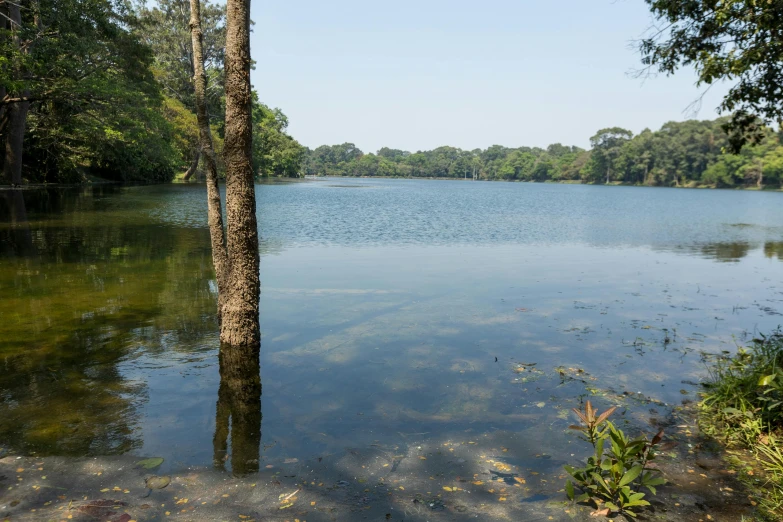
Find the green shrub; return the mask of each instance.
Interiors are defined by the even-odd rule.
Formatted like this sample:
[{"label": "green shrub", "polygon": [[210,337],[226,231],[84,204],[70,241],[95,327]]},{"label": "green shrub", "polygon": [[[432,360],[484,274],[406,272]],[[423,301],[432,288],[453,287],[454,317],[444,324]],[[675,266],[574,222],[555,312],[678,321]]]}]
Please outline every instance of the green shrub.
[{"label": "green shrub", "polygon": [[[598,416],[588,400],[583,410],[573,409],[583,424],[570,427],[582,432],[585,438],[593,447],[593,455],[587,459],[587,466],[580,468],[565,465],[565,469],[574,480],[566,480],[566,491],[569,498],[578,502],[589,501],[594,503],[597,514],[608,515],[613,511],[636,518],[635,509],[649,505],[644,493],[640,491],[643,487],[655,495],[656,487],[666,482],[659,470],[649,468],[648,464],[655,459],[654,447],[661,442],[663,435],[662,429],[650,442],[644,436],[632,440],[607,420],[617,407],[613,407]],[[581,490],[580,495],[576,494],[575,487]],[[608,441],[609,448],[605,450]]]}]

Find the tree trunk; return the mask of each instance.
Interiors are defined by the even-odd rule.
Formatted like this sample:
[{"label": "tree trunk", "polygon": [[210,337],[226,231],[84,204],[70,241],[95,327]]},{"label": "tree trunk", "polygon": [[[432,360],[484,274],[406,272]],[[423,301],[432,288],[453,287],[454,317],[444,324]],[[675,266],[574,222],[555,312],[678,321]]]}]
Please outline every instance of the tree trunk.
[{"label": "tree trunk", "polygon": [[250,346],[257,350],[260,345],[259,300],[260,292],[258,238],[254,182],[251,159],[252,129],[251,114],[249,19],[250,0],[228,0],[227,7],[225,74],[226,112],[224,159],[226,164],[226,194],[227,226],[224,234],[220,198],[205,102],[206,76],[204,71],[199,1],[191,0],[191,26],[194,54],[195,82],[200,138],[207,165],[208,216],[219,295],[220,342],[228,346]]},{"label": "tree trunk", "polygon": [[763,159],[759,159],[759,167],[757,183],[757,188],[762,190],[763,186]]},{"label": "tree trunk", "polygon": [[221,324],[221,341],[230,345],[247,345],[260,346],[259,310],[259,296],[260,292],[258,234],[256,212],[255,190],[251,158],[252,134],[250,68],[251,61],[249,36],[250,20],[250,0],[228,0],[227,8],[225,64],[225,81],[226,111],[224,156],[226,167],[227,250],[230,267]]},{"label": "tree trunk", "polygon": [[[227,284],[229,269],[229,263],[223,222],[216,161],[213,145],[206,102],[206,75],[204,67],[203,48],[203,38],[200,20],[200,0],[190,0],[191,14],[190,25],[194,58],[194,83],[198,125],[199,129],[199,150],[204,154],[207,176],[208,225],[210,230],[213,263],[215,270],[218,289],[218,317],[222,324],[222,314],[226,295],[228,291]],[[198,153],[195,161],[197,165],[198,159]]]},{"label": "tree trunk", "polygon": [[[183,178],[184,181],[188,181],[193,175],[197,170],[198,165],[200,158],[201,153],[201,149],[197,148],[194,154],[194,158],[190,166],[186,172]],[[199,122],[199,131],[201,135],[201,126]],[[208,117],[207,119],[207,128],[208,126]],[[200,135],[200,142],[202,140]],[[211,141],[211,135],[210,137],[210,143]]]},{"label": "tree trunk", "polygon": [[[13,185],[20,185],[22,180],[22,167],[23,145],[27,114],[29,109],[30,101],[11,103],[6,116],[8,120],[6,133],[5,154],[3,169],[5,179]],[[11,29],[14,34],[13,39],[16,46],[20,48],[21,44],[17,33],[22,21],[20,7],[17,3],[6,2],[8,6],[8,14],[11,24]],[[21,93],[21,97],[29,97],[29,90],[25,89]],[[17,69],[17,75],[22,73]]]},{"label": "tree trunk", "polygon": [[[6,3],[0,4],[0,31],[8,29],[8,24],[7,19],[8,15],[8,11]],[[5,126],[6,106],[4,105],[0,105],[0,133],[1,135]],[[5,99],[7,92],[5,84],[0,84],[0,100]]]}]

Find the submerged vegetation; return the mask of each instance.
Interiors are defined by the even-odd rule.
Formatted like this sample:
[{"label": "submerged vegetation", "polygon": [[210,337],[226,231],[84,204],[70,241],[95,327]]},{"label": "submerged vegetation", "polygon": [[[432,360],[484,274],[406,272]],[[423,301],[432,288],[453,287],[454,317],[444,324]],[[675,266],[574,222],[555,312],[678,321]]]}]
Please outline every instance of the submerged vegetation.
[{"label": "submerged vegetation", "polygon": [[724,128],[730,119],[721,118],[711,121],[668,122],[658,132],[645,129],[635,137],[631,131],[617,127],[599,130],[590,140],[591,150],[556,143],[545,147],[508,147],[494,145],[486,149],[465,150],[446,146],[427,151],[409,152],[384,147],[375,153],[364,153],[352,143],[319,147],[309,152],[305,166],[305,173],[318,176],[407,177],[423,177],[517,181],[607,183],[658,186],[686,186],[780,188],[783,181],[783,143],[780,135],[766,128],[762,142],[735,155],[729,152],[729,138]]},{"label": "submerged vegetation", "polygon": [[727,445],[730,451],[749,452],[753,458],[749,464],[736,457],[730,460],[743,469],[741,476],[756,496],[763,515],[770,520],[781,520],[783,515],[783,413],[783,332],[779,329],[771,334],[754,339],[748,347],[740,348],[736,355],[719,357],[714,364],[700,404],[700,428],[706,434]]}]

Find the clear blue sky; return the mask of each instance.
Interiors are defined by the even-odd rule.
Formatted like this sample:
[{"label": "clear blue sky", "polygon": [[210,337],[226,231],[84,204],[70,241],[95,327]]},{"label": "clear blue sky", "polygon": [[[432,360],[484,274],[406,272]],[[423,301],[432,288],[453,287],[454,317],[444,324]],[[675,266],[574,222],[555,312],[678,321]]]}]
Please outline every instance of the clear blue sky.
[{"label": "clear blue sky", "polygon": [[[644,0],[486,0],[482,1],[448,0],[288,0],[277,2],[256,0],[252,3],[253,33],[251,37],[252,55],[258,64],[251,78],[264,103],[281,108],[290,118],[289,132],[307,147],[351,141],[368,153],[385,146],[413,151],[448,145],[469,149],[497,144],[508,146],[544,146],[556,142],[587,147],[590,136],[601,127],[622,126],[636,133],[647,127],[657,129],[665,122],[694,116],[684,110],[701,94],[692,71],[642,81],[627,74],[640,66],[639,55],[630,45],[648,29],[651,19]],[[725,87],[716,85],[705,97],[698,118],[712,119]]]}]

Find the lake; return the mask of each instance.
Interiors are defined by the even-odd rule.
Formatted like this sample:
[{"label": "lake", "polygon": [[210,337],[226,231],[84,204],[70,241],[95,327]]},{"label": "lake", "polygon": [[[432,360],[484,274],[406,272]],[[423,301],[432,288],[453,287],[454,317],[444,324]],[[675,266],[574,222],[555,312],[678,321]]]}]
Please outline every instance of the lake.
[{"label": "lake", "polygon": [[[705,376],[705,360],[783,322],[783,193],[452,181],[327,179],[318,181],[256,185],[261,242],[261,396],[241,392],[219,365],[214,283],[203,185],[107,186],[0,193],[0,446],[18,454],[80,456],[128,454],[164,457],[168,471],[206,465],[239,472],[360,448],[403,448],[417,444],[494,437],[521,460],[547,456],[559,462],[572,455],[569,410],[587,396],[603,406],[621,401],[629,430],[647,430],[682,401],[695,400],[696,383]],[[539,472],[560,474],[559,465]]]}]

